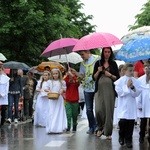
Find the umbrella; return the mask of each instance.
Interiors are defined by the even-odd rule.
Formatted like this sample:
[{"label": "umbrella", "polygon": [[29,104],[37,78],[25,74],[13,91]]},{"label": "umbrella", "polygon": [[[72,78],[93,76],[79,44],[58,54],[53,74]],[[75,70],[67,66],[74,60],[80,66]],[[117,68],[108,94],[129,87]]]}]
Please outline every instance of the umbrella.
[{"label": "umbrella", "polygon": [[123,45],[116,55],[116,58],[122,60],[126,62],[136,62],[134,61],[149,59],[150,57],[150,37],[142,37],[144,38],[134,40],[129,42],[128,43]]},{"label": "umbrella", "polygon": [[72,51],[87,50],[88,50],[96,48],[110,47],[113,46],[120,44],[123,44],[121,40],[114,35],[110,33],[100,32],[96,32],[85,36],[80,39],[74,47]]},{"label": "umbrella", "polygon": [[5,56],[1,53],[0,54],[0,61],[4,61],[7,60]]},{"label": "umbrella", "polygon": [[137,40],[135,39],[141,38],[145,36],[148,37],[146,36],[150,36],[150,26],[142,26],[144,27],[140,27],[129,32],[121,38],[122,42],[125,44],[130,41],[133,40]]},{"label": "umbrella", "polygon": [[75,64],[82,62],[83,60],[79,54],[75,52],[72,52],[68,54],[60,55],[47,58],[51,61],[54,61],[64,63],[69,62]]},{"label": "umbrella", "polygon": [[10,61],[9,62],[3,63],[3,67],[6,68],[13,69],[17,69],[28,70],[30,67],[26,64],[22,62]]},{"label": "umbrella", "polygon": [[42,56],[46,57],[50,57],[62,54],[67,54],[71,52],[72,52],[72,50],[75,44],[77,43],[78,39],[72,38],[62,38],[53,42],[45,49],[41,55]]},{"label": "umbrella", "polygon": [[30,72],[34,73],[35,74],[42,74],[42,72],[39,72],[37,69],[38,66],[34,66],[30,68],[29,71]]},{"label": "umbrella", "polygon": [[35,68],[40,72],[43,72],[45,67],[47,66],[50,67],[50,71],[51,70],[55,68],[61,69],[59,70],[62,72],[66,71],[65,70],[64,66],[62,65],[58,62],[54,62],[48,61],[50,62],[43,62],[37,66],[39,67]]}]

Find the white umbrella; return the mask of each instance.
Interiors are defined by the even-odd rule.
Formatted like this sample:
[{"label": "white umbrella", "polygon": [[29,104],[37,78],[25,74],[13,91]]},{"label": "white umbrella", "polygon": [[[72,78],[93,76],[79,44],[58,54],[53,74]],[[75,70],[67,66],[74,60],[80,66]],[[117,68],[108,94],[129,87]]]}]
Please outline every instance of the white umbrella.
[{"label": "white umbrella", "polygon": [[131,31],[130,31],[125,35],[121,38],[122,42],[125,44],[131,41],[143,38],[144,37],[149,37],[150,35],[150,26],[142,26],[144,27],[140,27]]},{"label": "white umbrella", "polygon": [[0,54],[0,60],[3,61],[7,60],[7,59],[1,52]]},{"label": "white umbrella", "polygon": [[130,36],[134,34],[145,35],[150,35],[150,26],[144,26],[140,27],[129,32],[127,32],[129,33],[124,36]]},{"label": "white umbrella", "polygon": [[69,62],[75,64],[82,62],[83,60],[79,54],[75,52],[72,52],[68,54],[53,56],[54,57],[49,57],[47,58],[51,61],[54,61],[64,63],[68,63]]}]

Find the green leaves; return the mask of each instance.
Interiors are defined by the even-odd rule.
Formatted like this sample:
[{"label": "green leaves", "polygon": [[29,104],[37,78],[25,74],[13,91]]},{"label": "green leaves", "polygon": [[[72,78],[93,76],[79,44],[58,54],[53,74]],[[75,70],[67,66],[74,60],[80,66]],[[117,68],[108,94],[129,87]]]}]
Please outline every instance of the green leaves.
[{"label": "green leaves", "polygon": [[79,38],[89,33],[94,31],[94,25],[92,25],[88,22],[93,16],[85,16],[85,14],[81,13],[80,10],[84,4],[81,4],[79,0],[65,1],[67,0],[57,0],[57,2],[53,0],[24,0],[14,1],[0,0],[0,23],[1,21],[0,28],[0,51],[7,57],[8,61],[12,60],[24,62],[31,66],[37,65],[43,61],[47,61],[47,58],[41,58],[40,55],[49,44],[53,41],[58,39],[62,37],[70,37]]},{"label": "green leaves", "polygon": [[136,21],[134,25],[130,25],[129,27],[131,28],[128,30],[133,30],[139,27],[146,26],[150,26],[150,0],[148,0],[147,3],[145,3],[141,9],[142,12],[141,13],[136,15],[135,17]]}]

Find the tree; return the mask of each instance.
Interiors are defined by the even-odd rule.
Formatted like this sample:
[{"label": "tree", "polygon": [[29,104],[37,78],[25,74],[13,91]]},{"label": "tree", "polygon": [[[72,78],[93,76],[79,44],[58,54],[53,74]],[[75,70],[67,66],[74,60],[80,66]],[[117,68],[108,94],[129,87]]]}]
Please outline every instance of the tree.
[{"label": "tree", "polygon": [[136,19],[135,24],[131,26],[130,24],[129,28],[130,26],[129,30],[133,30],[140,27],[145,26],[149,26],[150,24],[150,0],[148,0],[147,3],[145,3],[141,9],[142,13],[136,15],[135,18]]},{"label": "tree", "polygon": [[88,21],[94,17],[91,15],[86,16],[85,14],[80,12],[80,10],[84,5],[78,0],[57,0],[57,4],[55,0],[16,0],[18,1],[12,0],[0,0],[0,23],[1,21],[0,28],[0,51],[6,56],[8,60],[12,60],[24,62],[31,66],[39,64],[41,61],[48,60],[39,56],[49,44],[53,41],[58,39],[62,37],[70,37],[79,38],[91,32],[95,32],[95,25],[91,25]]}]

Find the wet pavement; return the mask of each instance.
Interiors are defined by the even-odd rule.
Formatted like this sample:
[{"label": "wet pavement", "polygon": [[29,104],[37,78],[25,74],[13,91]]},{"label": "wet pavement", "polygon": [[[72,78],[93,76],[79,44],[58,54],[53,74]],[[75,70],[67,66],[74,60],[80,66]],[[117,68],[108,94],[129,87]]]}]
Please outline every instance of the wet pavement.
[{"label": "wet pavement", "polygon": [[[0,150],[125,150],[130,149],[125,146],[127,145],[121,146],[119,145],[118,140],[118,129],[114,127],[112,138],[112,140],[106,140],[105,136],[99,137],[101,138],[94,136],[96,135],[90,135],[86,134],[87,129],[87,120],[85,119],[79,119],[79,123],[78,125],[77,132],[75,133],[70,132],[68,135],[68,133],[58,134],[46,134],[45,129],[46,128],[36,127],[32,125],[31,120],[29,120],[25,122],[19,122],[18,125],[12,123],[11,125],[6,124],[0,128]],[[144,144],[139,144],[139,127],[138,127],[134,129],[133,142],[133,150],[146,150],[150,149],[149,144],[146,138]]]}]

